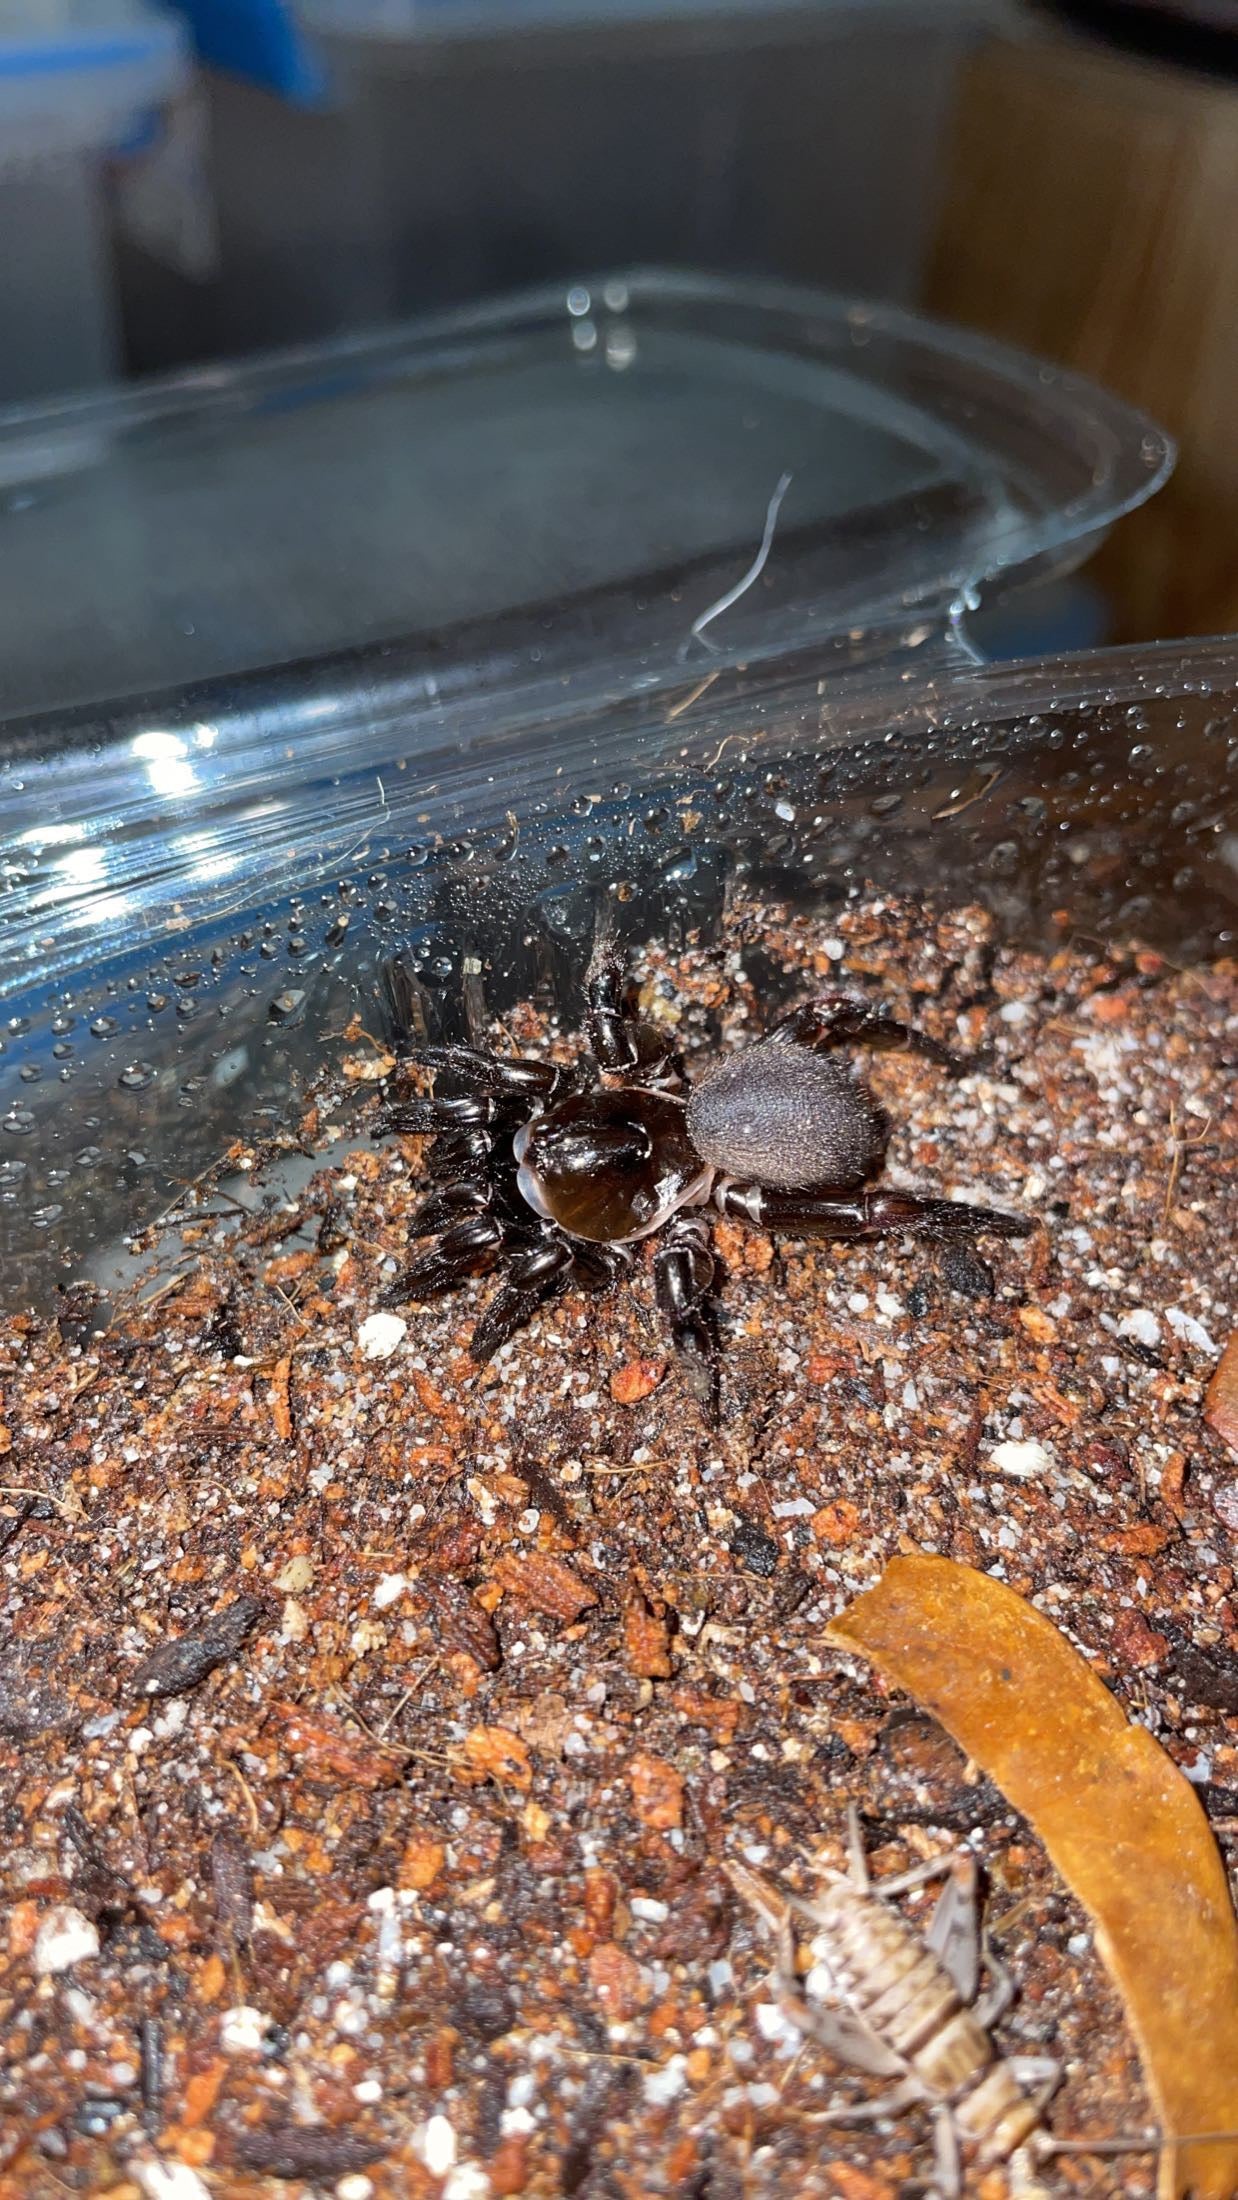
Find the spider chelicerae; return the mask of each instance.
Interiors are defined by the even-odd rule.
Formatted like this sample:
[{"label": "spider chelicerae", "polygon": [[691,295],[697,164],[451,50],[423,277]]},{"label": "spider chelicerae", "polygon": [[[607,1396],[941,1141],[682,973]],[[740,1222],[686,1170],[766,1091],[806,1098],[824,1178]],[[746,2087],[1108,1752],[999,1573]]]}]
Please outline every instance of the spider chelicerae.
[{"label": "spider chelicerae", "polygon": [[433,1188],[412,1218],[411,1235],[438,1240],[382,1293],[386,1304],[432,1299],[485,1270],[501,1268],[505,1280],[474,1327],[469,1356],[483,1364],[568,1281],[596,1291],[621,1275],[642,1239],[658,1237],[653,1262],[656,1300],[696,1396],[716,1406],[720,1344],[712,1292],[717,1269],[709,1218],[722,1215],[792,1238],[862,1239],[902,1233],[938,1242],[952,1279],[973,1293],[992,1288],[991,1276],[970,1248],[979,1235],[1024,1238],[1035,1226],[1023,1216],[872,1183],[884,1161],[890,1125],[854,1066],[834,1050],[851,1046],[910,1048],[955,1074],[968,1065],[869,999],[844,990],[826,992],[789,1011],[762,1039],[714,1063],[693,1082],[669,1037],[638,1013],[634,986],[617,956],[597,959],[585,983],[587,1051],[568,1067],[464,1044],[419,1044],[413,1035],[409,976],[397,957],[383,965],[383,985],[402,1060],[430,1074],[431,1094],[384,1092],[377,1128],[384,1132],[434,1135],[426,1166]]}]

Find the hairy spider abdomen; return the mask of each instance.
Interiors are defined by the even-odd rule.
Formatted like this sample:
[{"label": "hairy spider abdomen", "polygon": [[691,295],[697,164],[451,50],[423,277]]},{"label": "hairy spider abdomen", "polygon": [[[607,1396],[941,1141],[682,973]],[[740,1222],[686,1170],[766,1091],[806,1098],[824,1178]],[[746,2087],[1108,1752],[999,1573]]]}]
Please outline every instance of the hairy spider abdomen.
[{"label": "hairy spider abdomen", "polygon": [[530,1206],[574,1237],[596,1243],[615,1244],[652,1233],[681,1206],[707,1195],[712,1176],[688,1139],[683,1102],[662,1093],[633,1085],[578,1094],[553,1105],[515,1138],[519,1189]]},{"label": "hairy spider abdomen", "polygon": [[777,1189],[827,1187],[842,1191],[859,1186],[876,1170],[885,1152],[886,1120],[868,1092],[843,1061],[799,1047],[765,1040],[732,1056],[710,1073],[691,1095],[687,1107],[687,1130],[700,1159],[725,1174]]}]

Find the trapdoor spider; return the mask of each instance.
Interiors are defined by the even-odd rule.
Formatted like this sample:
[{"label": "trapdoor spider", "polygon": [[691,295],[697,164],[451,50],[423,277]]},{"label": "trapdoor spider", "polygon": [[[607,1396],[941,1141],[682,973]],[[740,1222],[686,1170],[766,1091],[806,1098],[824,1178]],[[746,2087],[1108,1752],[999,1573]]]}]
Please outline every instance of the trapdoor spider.
[{"label": "trapdoor spider", "polygon": [[[640,1018],[622,964],[605,958],[586,980],[588,1053],[570,1067],[458,1045],[418,1045],[406,1023],[399,1043],[405,1059],[433,1074],[433,1094],[383,1098],[380,1130],[434,1136],[427,1169],[435,1187],[412,1219],[413,1236],[437,1236],[437,1247],[405,1268],[384,1293],[385,1304],[433,1298],[478,1273],[502,1265],[506,1280],[474,1328],[469,1354],[482,1364],[570,1279],[589,1290],[607,1286],[622,1272],[639,1240],[659,1235],[654,1264],[656,1299],[697,1397],[714,1402],[720,1346],[710,1293],[716,1272],[707,1209],[781,1235],[851,1240],[905,1232],[964,1252],[976,1236],[1025,1237],[1034,1225],[1020,1216],[902,1190],[869,1187],[884,1158],[889,1126],[864,1082],[830,1050],[847,1045],[912,1048],[951,1071],[965,1066],[940,1045],[856,994],[832,991],[790,1011],[764,1038],[717,1063],[692,1087],[676,1050],[660,1030]],[[384,990],[397,1017],[408,985],[397,957],[383,967]],[[992,1281],[971,1255],[970,1274]]]}]

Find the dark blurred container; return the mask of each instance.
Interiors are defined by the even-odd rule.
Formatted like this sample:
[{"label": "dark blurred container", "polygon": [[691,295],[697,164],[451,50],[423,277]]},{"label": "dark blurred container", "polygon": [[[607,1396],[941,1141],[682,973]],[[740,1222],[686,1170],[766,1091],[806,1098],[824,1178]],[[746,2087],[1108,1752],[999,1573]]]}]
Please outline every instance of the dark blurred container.
[{"label": "dark blurred container", "polygon": [[142,372],[277,343],[314,339],[602,264],[689,264],[798,277],[899,302],[914,301],[932,230],[942,149],[958,73],[969,47],[1000,11],[988,0],[830,0],[784,8],[743,0],[686,11],[678,6],[538,6],[539,26],[495,31],[496,10],[307,2],[333,93],[326,108],[299,108],[220,72],[208,73],[212,181],[218,208],[220,262],[213,280],[192,283],[122,244],[122,285],[130,369]]},{"label": "dark blurred container", "polygon": [[1238,4],[1233,0],[1051,0],[1051,11],[1086,28],[1145,53],[1189,67],[1238,74]]}]

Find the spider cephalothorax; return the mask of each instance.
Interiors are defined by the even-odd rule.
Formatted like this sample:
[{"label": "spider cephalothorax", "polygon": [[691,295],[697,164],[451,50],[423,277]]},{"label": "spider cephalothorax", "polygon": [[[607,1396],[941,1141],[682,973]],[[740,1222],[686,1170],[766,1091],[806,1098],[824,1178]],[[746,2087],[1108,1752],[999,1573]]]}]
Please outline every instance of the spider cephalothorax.
[{"label": "spider cephalothorax", "polygon": [[[586,984],[588,1052],[568,1068],[464,1045],[418,1046],[405,1033],[401,1052],[433,1075],[433,1094],[384,1100],[382,1129],[435,1135],[428,1166],[435,1188],[414,1217],[413,1234],[438,1237],[436,1248],[402,1271],[385,1295],[392,1302],[433,1297],[482,1270],[502,1266],[506,1280],[475,1327],[469,1353],[483,1363],[568,1279],[593,1289],[614,1281],[641,1239],[660,1238],[653,1258],[657,1301],[699,1396],[715,1396],[718,1338],[710,1295],[715,1273],[708,1215],[727,1215],[787,1236],[859,1239],[900,1232],[936,1240],[963,1256],[975,1236],[1023,1237],[1034,1225],[1020,1216],[902,1190],[869,1187],[885,1156],[886,1120],[854,1068],[829,1051],[845,1044],[913,1048],[950,1070],[962,1067],[944,1048],[854,993],[830,992],[792,1011],[762,1039],[716,1064],[693,1087],[674,1048],[638,1014],[621,964],[605,960]],[[398,965],[384,971],[389,1002],[399,1002]],[[983,1283],[988,1272],[969,1254],[967,1272]]]}]

